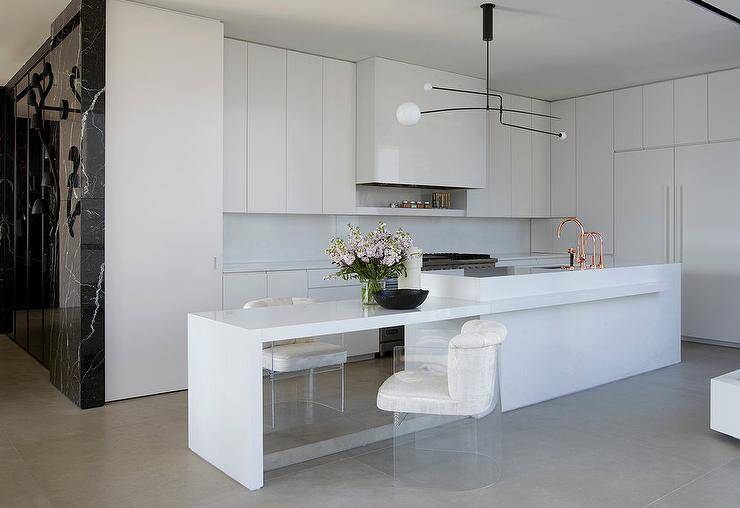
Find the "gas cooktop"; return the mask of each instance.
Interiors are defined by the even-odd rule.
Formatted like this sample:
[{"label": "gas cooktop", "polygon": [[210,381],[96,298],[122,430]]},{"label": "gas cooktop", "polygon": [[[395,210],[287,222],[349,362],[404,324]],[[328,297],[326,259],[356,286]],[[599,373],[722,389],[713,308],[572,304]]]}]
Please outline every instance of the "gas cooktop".
[{"label": "gas cooktop", "polygon": [[486,254],[450,253],[431,253],[427,254],[423,254],[423,261],[422,270],[440,270],[466,268],[493,268],[498,259]]}]

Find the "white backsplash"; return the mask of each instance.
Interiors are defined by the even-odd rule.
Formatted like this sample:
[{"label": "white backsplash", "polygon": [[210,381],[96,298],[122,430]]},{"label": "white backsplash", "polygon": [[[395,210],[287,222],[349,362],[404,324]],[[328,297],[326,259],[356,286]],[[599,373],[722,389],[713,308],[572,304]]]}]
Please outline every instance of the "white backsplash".
[{"label": "white backsplash", "polygon": [[250,214],[224,214],[224,263],[277,261],[314,260],[324,258],[324,248],[331,237],[337,235],[346,236],[346,223],[359,224],[364,231],[372,229],[380,219],[393,229],[401,227],[411,233],[416,244],[426,252],[504,253],[530,252],[530,219],[498,219],[431,217],[404,217]]}]

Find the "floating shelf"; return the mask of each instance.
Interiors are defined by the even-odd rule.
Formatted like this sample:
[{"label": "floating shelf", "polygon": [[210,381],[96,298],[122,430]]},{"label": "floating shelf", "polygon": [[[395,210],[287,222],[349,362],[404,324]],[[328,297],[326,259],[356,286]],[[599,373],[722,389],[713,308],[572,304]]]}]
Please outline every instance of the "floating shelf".
[{"label": "floating shelf", "polygon": [[465,217],[465,209],[459,209],[425,208],[402,208],[380,207],[356,207],[356,215],[369,215],[392,216],[430,216],[461,217]]}]

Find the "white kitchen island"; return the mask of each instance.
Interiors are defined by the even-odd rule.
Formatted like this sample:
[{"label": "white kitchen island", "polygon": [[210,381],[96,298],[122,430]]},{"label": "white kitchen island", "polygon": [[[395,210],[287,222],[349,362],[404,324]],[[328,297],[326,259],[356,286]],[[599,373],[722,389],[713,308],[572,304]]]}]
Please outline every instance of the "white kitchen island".
[{"label": "white kitchen island", "polygon": [[492,319],[504,323],[510,331],[502,350],[501,374],[503,410],[512,409],[680,362],[680,265],[647,266],[570,272],[546,271],[501,277],[470,277],[424,273],[421,284],[431,291],[430,297],[418,310],[392,311],[373,306],[365,308],[356,300],[278,307],[197,313],[188,315],[188,408],[190,449],[251,490],[263,486],[263,395],[262,348],[264,342],[401,325],[407,326],[406,342],[410,345],[431,334],[450,337],[457,325],[471,318]]}]

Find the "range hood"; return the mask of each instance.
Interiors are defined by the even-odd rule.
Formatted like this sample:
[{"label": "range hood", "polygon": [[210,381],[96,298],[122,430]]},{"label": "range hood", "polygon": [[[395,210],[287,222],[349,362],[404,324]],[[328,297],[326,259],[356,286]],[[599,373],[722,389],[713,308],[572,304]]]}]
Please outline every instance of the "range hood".
[{"label": "range hood", "polygon": [[424,84],[429,82],[444,83],[454,87],[480,89],[485,87],[484,80],[381,58],[371,58],[357,63],[357,184],[453,189],[471,189],[484,188],[486,184],[486,155],[487,117],[485,111],[472,111],[432,117],[413,127],[401,125],[396,118],[396,107],[404,100],[412,100],[425,109],[442,108],[454,105],[479,105],[479,97],[462,95],[451,97],[445,94],[430,94],[424,92]]}]

